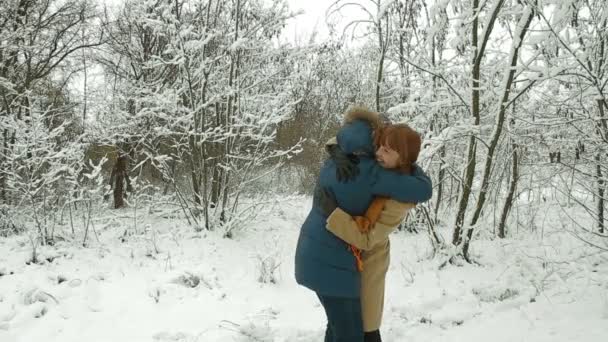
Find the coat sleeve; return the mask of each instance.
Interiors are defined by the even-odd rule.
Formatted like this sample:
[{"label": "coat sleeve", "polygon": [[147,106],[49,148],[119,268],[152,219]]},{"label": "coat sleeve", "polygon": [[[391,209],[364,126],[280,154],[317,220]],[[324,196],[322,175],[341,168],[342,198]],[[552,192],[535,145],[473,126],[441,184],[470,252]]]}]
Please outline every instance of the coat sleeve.
[{"label": "coat sleeve", "polygon": [[327,219],[325,228],[344,241],[362,250],[371,250],[376,244],[385,240],[398,226],[404,218],[409,210],[416,205],[412,203],[403,203],[392,200],[388,200],[380,214],[376,223],[371,227],[368,233],[361,232],[355,219],[338,207]]},{"label": "coat sleeve", "polygon": [[[428,201],[432,196],[432,182],[429,176],[416,164],[411,175],[402,174],[392,170],[386,169],[376,163],[374,166],[374,173],[375,181],[372,186],[372,192],[374,195],[392,198],[398,201],[403,202],[419,203]],[[337,144],[337,139],[334,137],[328,140],[325,145],[327,147]]]},{"label": "coat sleeve", "polygon": [[391,170],[385,169],[379,165],[375,165],[375,181],[372,186],[372,193],[379,196],[389,197],[400,202],[405,202],[420,203],[429,200],[432,196],[432,181],[424,171],[416,164],[411,175],[402,174]]}]

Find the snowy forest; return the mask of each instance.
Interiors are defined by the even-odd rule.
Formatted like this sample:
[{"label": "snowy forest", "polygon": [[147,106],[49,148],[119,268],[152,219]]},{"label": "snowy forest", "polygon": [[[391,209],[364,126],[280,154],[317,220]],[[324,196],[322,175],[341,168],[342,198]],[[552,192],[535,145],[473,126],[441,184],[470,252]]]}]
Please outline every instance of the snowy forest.
[{"label": "snowy forest", "polygon": [[433,181],[433,199],[417,205],[391,236],[391,267],[388,272],[383,328],[384,341],[606,341],[608,337],[608,56],[608,4],[603,0],[330,0],[320,2],[326,34],[287,34],[288,25],[302,16],[297,1],[276,0],[0,0],[0,341],[229,341],[322,342],[327,322],[313,292],[295,284],[293,262],[299,231],[312,204],[312,196],[322,164],[328,157],[324,144],[336,134],[349,107],[362,104],[398,123],[406,123],[422,135],[422,147],[417,163]]}]

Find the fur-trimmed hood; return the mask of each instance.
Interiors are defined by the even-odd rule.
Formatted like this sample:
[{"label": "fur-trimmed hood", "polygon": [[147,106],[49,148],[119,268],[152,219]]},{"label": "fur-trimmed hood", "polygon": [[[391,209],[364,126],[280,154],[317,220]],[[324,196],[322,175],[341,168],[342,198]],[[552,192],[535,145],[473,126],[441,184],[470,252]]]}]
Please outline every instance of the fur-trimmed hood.
[{"label": "fur-trimmed hood", "polygon": [[365,107],[361,106],[356,106],[351,108],[345,113],[344,124],[337,134],[337,141],[343,151],[348,154],[366,154],[370,156],[374,156],[373,132],[383,124],[378,113],[371,111]]},{"label": "fur-trimmed hood", "polygon": [[382,121],[379,113],[370,110],[366,107],[362,106],[354,106],[349,108],[344,115],[344,125],[348,124],[356,120],[362,120],[366,121],[371,125],[374,130],[382,126]]}]

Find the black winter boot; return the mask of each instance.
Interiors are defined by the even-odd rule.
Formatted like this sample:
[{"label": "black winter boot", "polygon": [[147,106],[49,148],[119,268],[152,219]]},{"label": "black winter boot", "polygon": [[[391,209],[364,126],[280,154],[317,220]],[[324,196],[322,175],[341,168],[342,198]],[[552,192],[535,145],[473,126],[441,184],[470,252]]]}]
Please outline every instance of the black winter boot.
[{"label": "black winter boot", "polygon": [[369,332],[365,332],[364,338],[364,342],[382,342],[382,341],[379,329],[374,331]]}]

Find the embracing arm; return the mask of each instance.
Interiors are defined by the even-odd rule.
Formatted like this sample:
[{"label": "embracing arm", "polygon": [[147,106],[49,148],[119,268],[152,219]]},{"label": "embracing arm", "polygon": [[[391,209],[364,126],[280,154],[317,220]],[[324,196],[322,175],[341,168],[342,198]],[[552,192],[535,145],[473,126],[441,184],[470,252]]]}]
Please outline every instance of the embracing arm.
[{"label": "embracing arm", "polygon": [[420,203],[429,200],[432,196],[432,181],[418,165],[414,165],[413,171],[411,175],[407,175],[385,169],[379,165],[375,165],[376,179],[371,191],[376,195],[389,197],[401,202],[407,202]]},{"label": "embracing arm", "polygon": [[[362,250],[370,250],[378,243],[384,241],[398,226],[404,218],[409,210],[415,206],[413,203],[403,203],[388,199],[378,198],[372,204],[366,214],[366,218],[371,221],[368,230],[362,229],[360,217],[353,217],[339,208],[336,208],[328,218],[326,224],[326,229],[344,241]],[[377,221],[372,221],[373,215],[377,215]]]}]

